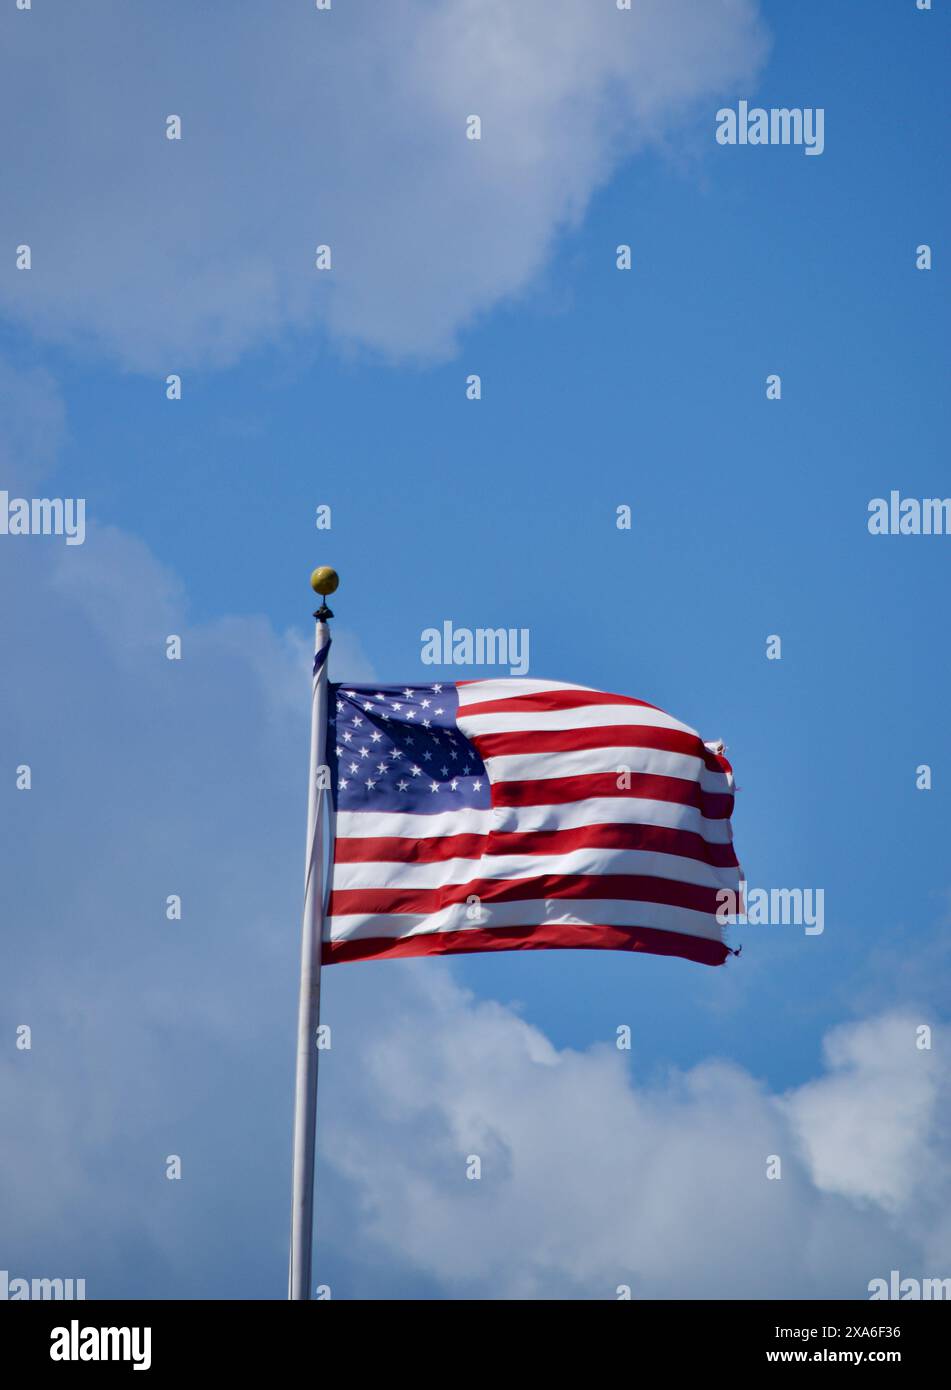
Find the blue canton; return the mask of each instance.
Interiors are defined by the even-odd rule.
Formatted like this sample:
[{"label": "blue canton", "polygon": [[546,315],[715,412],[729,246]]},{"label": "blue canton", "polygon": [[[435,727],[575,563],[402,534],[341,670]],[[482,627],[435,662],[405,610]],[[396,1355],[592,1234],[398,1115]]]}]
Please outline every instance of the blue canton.
[{"label": "blue canton", "polygon": [[475,749],[455,725],[458,697],[454,683],[434,683],[409,687],[329,684],[328,758],[336,807],[338,811],[367,811],[430,814],[464,808],[490,808],[491,802],[488,777]]}]

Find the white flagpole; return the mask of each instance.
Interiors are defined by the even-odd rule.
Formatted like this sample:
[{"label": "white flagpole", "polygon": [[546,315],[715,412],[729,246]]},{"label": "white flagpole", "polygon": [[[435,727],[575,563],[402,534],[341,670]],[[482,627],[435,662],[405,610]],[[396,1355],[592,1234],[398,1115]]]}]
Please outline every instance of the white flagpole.
[{"label": "white flagpole", "polygon": [[311,577],[312,587],[324,600],[315,615],[315,670],[313,679],[304,906],[302,930],[293,1150],[292,1205],[288,1299],[308,1301],[311,1297],[313,1222],[318,1064],[317,1031],[319,1024],[320,973],[323,918],[323,808],[327,793],[319,788],[320,770],[325,765],[328,682],[327,658],[330,636],[327,620],[333,616],[325,600],[339,585],[334,570],[321,566]]}]

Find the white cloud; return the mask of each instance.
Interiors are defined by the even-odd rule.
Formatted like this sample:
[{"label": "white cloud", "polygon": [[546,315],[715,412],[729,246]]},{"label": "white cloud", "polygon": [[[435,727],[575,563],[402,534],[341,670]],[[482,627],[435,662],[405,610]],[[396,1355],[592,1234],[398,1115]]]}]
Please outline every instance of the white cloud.
[{"label": "white cloud", "polygon": [[[11,1177],[0,1196],[1,1267],[89,1275],[91,1297],[129,1288],[157,1296],[200,1296],[214,1287],[272,1292],[283,1255],[288,1136],[311,658],[304,635],[278,636],[262,618],[190,623],[181,586],[138,541],[117,530],[91,527],[81,549],[38,537],[0,546],[0,642],[13,679],[2,684],[0,711],[6,769],[1,785],[3,914],[0,954],[5,1032],[25,1023],[34,1031],[30,1052],[4,1048],[0,1057],[0,1164]],[[220,1256],[222,1202],[256,1204],[235,1238],[247,1257],[224,1270]],[[341,632],[334,653],[349,674],[373,678],[354,641]],[[163,1179],[167,1154],[182,1154],[185,1176],[180,1187]],[[22,763],[31,768],[32,790],[16,791],[12,771]],[[182,661],[165,660],[167,633],[182,635]],[[166,897],[182,898],[182,922],[165,919]],[[262,1200],[260,1171],[270,1174]]]},{"label": "white cloud", "polygon": [[[392,1255],[400,1251],[455,1296],[614,1297],[617,1285],[629,1284],[635,1297],[866,1297],[868,1280],[893,1267],[951,1269],[951,1249],[930,1243],[927,1229],[948,1198],[951,1163],[936,1148],[951,1112],[934,1054],[915,1049],[915,1020],[895,1013],[840,1028],[830,1035],[829,1071],[785,1097],[772,1094],[740,1066],[713,1060],[654,1084],[632,1080],[623,1056],[608,1044],[582,1053],[557,1050],[507,1008],[476,1002],[444,975],[420,973],[400,982],[413,993],[381,1016],[351,1062],[331,1061],[345,1073],[328,1087],[329,1156],[350,1178],[366,1216],[365,1233]],[[829,1143],[829,1117],[847,1114],[850,1128]],[[483,1161],[480,1181],[465,1178],[466,1159],[474,1153]],[[782,1179],[767,1179],[768,1155],[782,1159]]]},{"label": "white cloud", "polygon": [[802,1141],[815,1182],[820,1189],[874,1202],[889,1210],[901,1211],[920,1186],[928,1187],[929,1174],[943,1165],[933,1148],[940,1079],[933,1051],[917,1049],[916,1020],[902,1016],[836,1029],[825,1039],[824,1054],[829,1071],[825,1077],[801,1088],[787,1100],[789,1114]]},{"label": "white cloud", "polygon": [[[165,4],[161,10],[102,0],[93,7],[61,6],[3,15],[6,61],[0,84],[0,111],[9,139],[0,242],[33,247],[33,270],[0,273],[0,306],[50,341],[94,345],[128,368],[160,372],[227,364],[263,342],[323,326],[334,338],[394,357],[433,357],[452,351],[458,332],[475,316],[525,289],[548,261],[557,233],[581,220],[592,195],[634,151],[667,138],[689,112],[752,76],[767,46],[755,0],[638,0],[629,13],[585,0],[409,0],[333,7]],[[331,275],[313,270],[314,247],[327,241],[335,252]],[[481,143],[464,139],[465,119],[475,112],[484,121]],[[165,140],[168,114],[183,118],[182,142]]]}]

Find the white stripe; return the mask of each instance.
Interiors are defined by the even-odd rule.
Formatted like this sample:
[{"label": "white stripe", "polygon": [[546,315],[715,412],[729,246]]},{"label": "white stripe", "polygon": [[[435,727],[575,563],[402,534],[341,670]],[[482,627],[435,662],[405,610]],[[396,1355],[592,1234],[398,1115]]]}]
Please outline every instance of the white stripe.
[{"label": "white stripe", "polygon": [[372,811],[338,812],[336,819],[337,838],[389,837],[424,838],[453,834],[487,834],[491,832],[524,832],[566,829],[605,824],[643,824],[690,831],[699,835],[709,843],[722,844],[732,842],[731,823],[727,818],[710,819],[703,817],[697,808],[678,803],[656,801],[631,795],[627,797],[589,798],[579,802],[548,806],[503,807],[482,810],[464,809],[431,815],[390,813]]},{"label": "white stripe", "polygon": [[496,678],[477,681],[467,684],[456,684],[460,710],[467,706],[492,700],[518,698],[527,694],[563,690],[591,690],[592,688],[571,683],[529,678],[521,679]]},{"label": "white stripe", "polygon": [[457,858],[429,863],[384,862],[340,862],[333,867],[333,887],[335,891],[383,888],[429,889],[462,884],[478,879],[530,879],[545,875],[589,875],[634,874],[716,888],[738,889],[740,871],[735,867],[717,867],[696,859],[650,851],[587,847],[557,854],[498,855],[490,854],[473,858]]},{"label": "white stripe", "polygon": [[700,785],[703,792],[729,794],[731,790],[731,779],[722,771],[708,772],[701,758],[667,751],[634,747],[605,747],[555,752],[540,752],[498,755],[485,759],[485,766],[493,782],[537,780],[608,773],[615,774],[624,768],[635,774],[645,773],[676,778]]},{"label": "white stripe", "polygon": [[628,797],[588,798],[580,802],[549,806],[527,806],[496,808],[494,829],[499,832],[526,832],[544,830],[571,829],[589,825],[614,824],[643,824],[690,831],[700,835],[709,843],[730,843],[732,839],[730,820],[726,819],[706,819],[695,807],[632,796]]},{"label": "white stripe", "polygon": [[369,811],[338,812],[336,818],[336,833],[338,838],[397,837],[423,839],[462,834],[487,834],[497,827],[496,812],[489,808],[483,809],[462,807],[459,809],[430,814]]},{"label": "white stripe", "polygon": [[715,914],[662,904],[607,900],[603,901],[541,899],[527,901],[482,905],[483,922],[469,920],[467,903],[454,904],[433,914],[339,914],[325,920],[324,940],[340,941],[379,937],[392,939],[448,931],[497,928],[522,925],[577,924],[654,928],[711,940],[722,940]]},{"label": "white stripe", "polygon": [[615,725],[657,727],[679,730],[700,738],[696,731],[661,711],[642,706],[608,705],[589,705],[560,710],[533,712],[521,712],[514,710],[492,713],[466,714],[460,709],[457,713],[457,726],[470,739],[482,734],[501,732],[523,732],[537,730],[562,730],[583,727],[609,727]]}]

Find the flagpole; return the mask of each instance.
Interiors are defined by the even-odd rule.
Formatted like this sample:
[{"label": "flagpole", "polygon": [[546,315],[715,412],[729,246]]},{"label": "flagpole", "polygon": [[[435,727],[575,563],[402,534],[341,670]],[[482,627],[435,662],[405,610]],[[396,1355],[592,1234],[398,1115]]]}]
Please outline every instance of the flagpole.
[{"label": "flagpole", "polygon": [[298,1301],[311,1299],[314,1177],[315,1171],[320,975],[323,916],[322,829],[325,792],[319,785],[326,757],[327,701],[328,693],[327,656],[331,638],[327,621],[332,615],[325,598],[336,590],[339,580],[335,571],[326,566],[314,570],[310,584],[323,600],[315,615],[315,652],[312,698],[304,904],[301,943],[301,962],[294,1118],[292,1198],[288,1299]]}]

